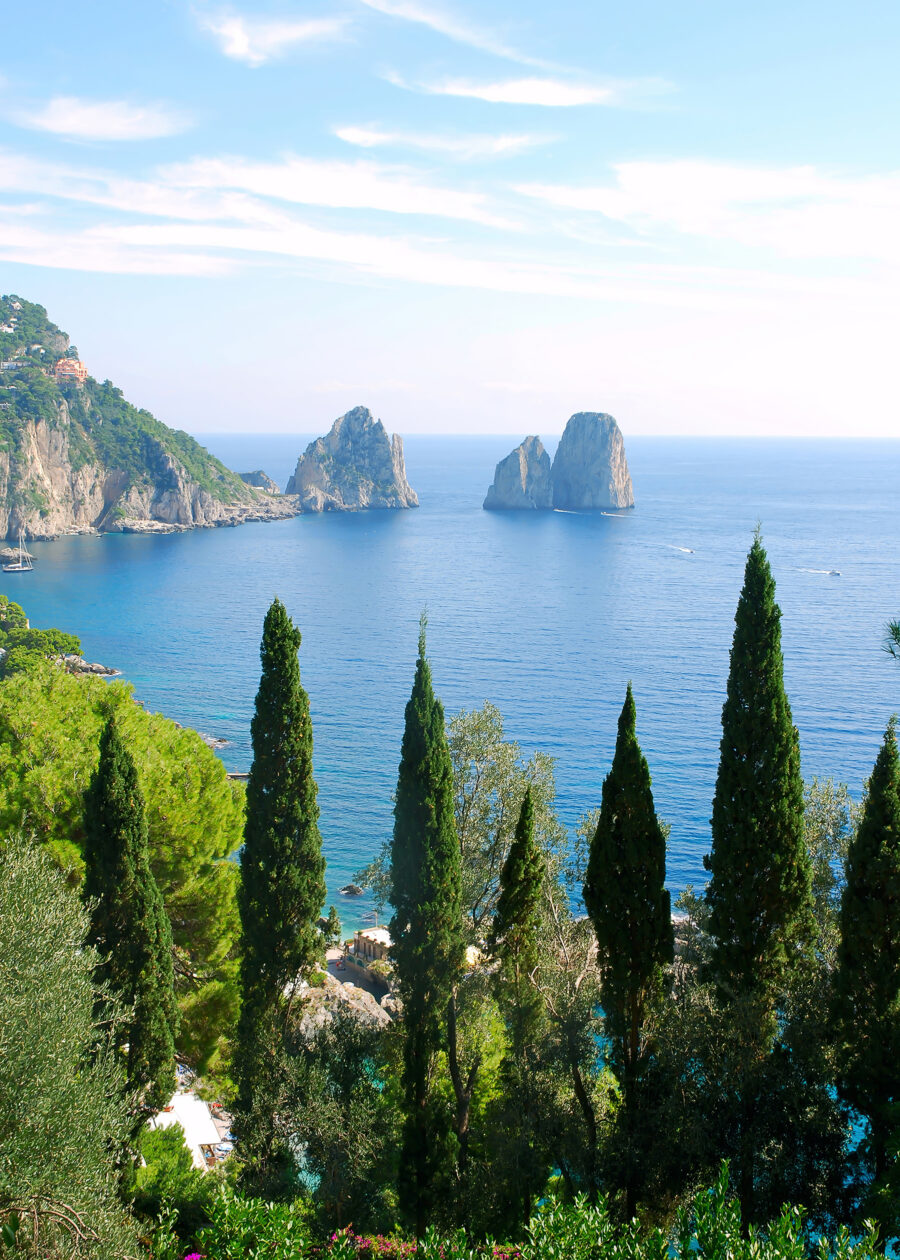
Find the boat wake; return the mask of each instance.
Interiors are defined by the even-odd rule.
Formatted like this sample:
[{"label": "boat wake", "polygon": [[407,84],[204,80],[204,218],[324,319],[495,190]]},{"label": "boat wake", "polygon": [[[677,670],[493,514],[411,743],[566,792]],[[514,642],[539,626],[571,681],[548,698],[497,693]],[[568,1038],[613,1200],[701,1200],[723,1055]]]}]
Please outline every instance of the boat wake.
[{"label": "boat wake", "polygon": [[694,549],[671,544],[665,544],[665,546],[682,554],[694,554]]},{"label": "boat wake", "polygon": [[841,576],[841,572],[836,569],[805,568],[801,567],[796,570],[800,572],[819,575],[834,576]]}]

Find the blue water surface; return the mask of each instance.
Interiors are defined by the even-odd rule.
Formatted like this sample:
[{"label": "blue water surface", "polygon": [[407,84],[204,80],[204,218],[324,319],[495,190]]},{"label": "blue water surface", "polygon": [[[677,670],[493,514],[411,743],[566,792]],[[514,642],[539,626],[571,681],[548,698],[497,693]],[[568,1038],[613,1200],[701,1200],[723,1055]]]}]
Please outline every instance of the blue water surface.
[{"label": "blue water surface", "polygon": [[[87,656],[119,667],[148,708],[230,741],[222,755],[229,769],[246,770],[250,762],[249,726],[259,673],[258,642],[265,609],[277,593],[302,629],[301,672],[313,706],[316,766],[330,900],[389,835],[404,708],[412,680],[419,613],[427,604],[434,682],[449,714],[493,700],[525,755],[538,748],[556,757],[560,815],[569,827],[598,802],[627,681],[634,682],[640,740],[651,767],[658,809],[671,825],[667,878],[673,891],[702,880],[734,611],[754,526],[760,521],[783,608],[785,677],[802,746],[804,776],[835,776],[860,793],[891,712],[900,707],[900,667],[880,649],[885,621],[900,614],[899,443],[629,439],[628,452],[638,507],[622,514],[487,513],[480,507],[495,464],[514,444],[508,437],[407,439],[407,473],[422,502],[418,511],[311,515],[283,522],[155,537],[70,538],[32,546],[37,564],[30,575],[0,575],[0,589],[24,602],[34,625],[55,624],[80,634]],[[283,485],[308,437],[208,434],[201,440],[233,468],[263,468]],[[345,928],[361,921],[369,905],[344,901]]]}]

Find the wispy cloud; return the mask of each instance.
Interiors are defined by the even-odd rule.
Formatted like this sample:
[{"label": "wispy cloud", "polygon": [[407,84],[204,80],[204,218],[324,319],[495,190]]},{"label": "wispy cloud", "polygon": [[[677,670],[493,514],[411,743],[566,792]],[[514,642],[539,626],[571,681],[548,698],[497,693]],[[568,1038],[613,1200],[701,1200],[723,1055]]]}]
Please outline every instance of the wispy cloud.
[{"label": "wispy cloud", "polygon": [[334,134],[346,143],[366,149],[385,147],[411,149],[462,160],[474,160],[516,155],[552,141],[552,136],[525,133],[444,135],[440,134],[388,131],[375,127],[349,127],[337,127]]},{"label": "wispy cloud", "polygon": [[201,28],[213,36],[225,56],[244,62],[254,68],[280,56],[290,48],[299,44],[340,39],[345,35],[350,21],[344,16],[292,20],[256,18],[230,13],[221,13],[216,15],[202,15],[199,19]]},{"label": "wispy cloud", "polygon": [[389,73],[384,76],[397,87],[427,94],[477,99],[490,103],[537,106],[550,108],[618,104],[618,92],[614,86],[572,82],[561,78],[533,77],[479,82],[465,79],[448,78],[426,82],[410,82],[395,73]]},{"label": "wispy cloud", "polygon": [[68,138],[99,141],[128,141],[161,138],[181,132],[190,125],[189,119],[181,113],[163,105],[143,105],[122,101],[103,101],[67,96],[57,96],[38,109],[17,111],[12,117],[15,122],[26,128],[54,133]]},{"label": "wispy cloud", "polygon": [[900,263],[900,247],[896,227],[900,209],[900,173],[861,177],[821,172],[812,167],[762,168],[702,161],[628,162],[614,166],[615,182],[605,186],[522,184],[516,191],[556,207],[597,214],[629,226],[645,238],[658,239],[672,233],[771,250],[783,256],[795,258],[867,258]]},{"label": "wispy cloud", "polygon": [[427,184],[407,170],[382,166],[373,162],[358,161],[352,163],[295,157],[288,157],[279,162],[259,162],[238,158],[203,159],[170,168],[163,173],[166,184],[177,188],[223,190],[238,190],[260,197],[323,207],[376,210],[394,214],[435,216],[469,221],[492,227],[508,229],[516,226],[509,218],[496,212],[483,194]]},{"label": "wispy cloud", "polygon": [[368,8],[384,15],[422,25],[454,41],[523,65],[547,68],[547,62],[529,55],[512,46],[492,32],[439,9],[419,3],[415,0],[359,0]]}]

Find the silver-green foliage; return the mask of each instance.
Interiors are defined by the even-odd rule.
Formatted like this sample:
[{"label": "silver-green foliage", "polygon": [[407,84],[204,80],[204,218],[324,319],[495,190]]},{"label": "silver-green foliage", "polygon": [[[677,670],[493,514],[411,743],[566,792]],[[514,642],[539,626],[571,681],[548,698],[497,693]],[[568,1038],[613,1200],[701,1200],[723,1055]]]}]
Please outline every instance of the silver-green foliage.
[{"label": "silver-green foliage", "polygon": [[44,851],[23,838],[13,837],[0,846],[0,991],[4,996],[0,1025],[0,1222],[15,1239],[15,1254],[50,1260],[130,1258],[138,1254],[135,1232],[118,1200],[113,1151],[122,1146],[126,1117],[119,1074],[94,1022],[96,953],[83,945],[88,931],[88,914]]}]

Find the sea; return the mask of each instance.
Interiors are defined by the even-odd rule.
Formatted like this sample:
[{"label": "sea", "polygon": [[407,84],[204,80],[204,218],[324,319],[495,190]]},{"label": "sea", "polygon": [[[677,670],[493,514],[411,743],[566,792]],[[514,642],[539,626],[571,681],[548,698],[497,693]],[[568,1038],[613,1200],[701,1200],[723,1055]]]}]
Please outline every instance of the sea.
[{"label": "sea", "polygon": [[[900,613],[900,442],[637,438],[626,440],[637,507],[609,513],[484,512],[481,505],[496,464],[515,443],[510,437],[407,437],[407,474],[420,499],[419,510],[312,515],[279,522],[161,536],[74,537],[30,545],[36,559],[31,574],[0,575],[0,589],[24,604],[35,626],[56,625],[80,635],[87,658],[117,667],[146,707],[227,742],[220,754],[229,770],[247,771],[251,758],[249,730],[259,673],[259,641],[263,617],[273,596],[279,596],[302,631],[301,675],[310,697],[329,902],[338,905],[347,932],[373,919],[370,898],[342,898],[338,892],[389,838],[404,712],[413,677],[420,612],[426,608],[433,679],[448,715],[493,702],[525,758],[538,749],[555,758],[559,816],[571,830],[599,801],[627,683],[633,682],[640,742],[650,765],[657,810],[670,825],[667,876],[672,891],[702,885],[734,616],[748,547],[758,524],[770,558],[782,613],[785,681],[800,736],[804,777],[834,777],[860,796],[891,713],[900,708],[900,665],[882,650],[885,623]],[[283,486],[311,435],[205,434],[202,443],[238,471],[261,468]]]}]

